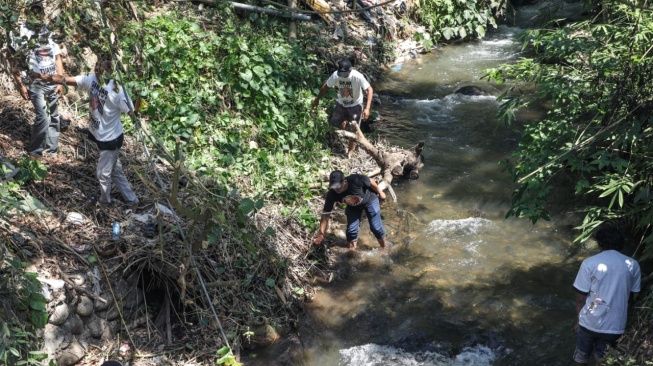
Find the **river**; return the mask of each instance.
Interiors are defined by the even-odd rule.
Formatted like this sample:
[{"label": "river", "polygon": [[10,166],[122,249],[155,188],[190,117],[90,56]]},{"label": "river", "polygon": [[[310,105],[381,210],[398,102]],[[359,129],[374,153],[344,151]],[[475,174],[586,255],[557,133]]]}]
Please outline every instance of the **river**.
[{"label": "river", "polygon": [[[323,288],[309,308],[309,315],[303,331],[314,334],[318,340],[308,345],[308,365],[569,365],[576,338],[571,330],[574,319],[574,293],[571,286],[580,261],[571,244],[573,237],[565,212],[553,212],[552,222],[539,222],[534,226],[528,220],[504,219],[514,186],[498,162],[509,157],[518,142],[518,132],[495,121],[499,105],[496,99],[502,88],[481,79],[486,69],[516,60],[522,51],[518,38],[524,32],[522,27],[503,25],[482,40],[439,48],[432,54],[395,66],[375,88],[382,98],[383,136],[392,144],[409,147],[421,140],[425,141],[425,166],[418,181],[396,183],[398,204],[387,203],[383,208],[393,247],[387,257],[372,249],[361,248],[363,258],[338,281]],[[492,96],[466,96],[453,93],[457,88],[468,85],[479,86]],[[538,8],[521,8],[516,24],[530,24]],[[540,119],[545,111],[532,108],[518,113],[518,120]],[[373,238],[368,238],[369,248],[375,248]]]},{"label": "river", "polygon": [[[527,220],[505,219],[514,186],[498,162],[509,157],[520,137],[516,131],[497,122],[499,86],[480,79],[486,69],[517,60],[522,48],[517,39],[538,9],[521,7],[516,26],[503,25],[482,40],[440,47],[432,53],[393,67],[375,87],[383,104],[377,109],[383,117],[382,136],[392,144],[408,148],[418,141],[425,141],[425,165],[418,180],[392,183],[399,199],[397,203],[385,203],[382,209],[392,245],[388,255],[379,252],[367,226],[363,227],[357,256],[352,256],[348,269],[337,274],[335,280],[322,288],[308,308],[298,329],[306,352],[307,366],[500,365],[570,365],[575,342],[571,328],[574,321],[574,293],[571,286],[581,259],[594,249],[575,250],[571,220],[565,211],[553,212],[551,222],[540,221],[535,226]],[[489,96],[467,96],[455,94],[457,88],[469,85],[477,86],[489,92]],[[533,108],[520,111],[518,121],[542,119],[545,110]]]}]

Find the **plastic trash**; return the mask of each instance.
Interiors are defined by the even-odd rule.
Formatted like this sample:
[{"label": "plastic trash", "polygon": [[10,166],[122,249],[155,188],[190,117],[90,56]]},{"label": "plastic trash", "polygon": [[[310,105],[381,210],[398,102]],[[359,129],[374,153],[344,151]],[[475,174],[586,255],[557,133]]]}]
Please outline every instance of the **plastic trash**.
[{"label": "plastic trash", "polygon": [[119,239],[121,228],[120,230],[120,225],[119,221],[116,220],[113,224],[112,231],[112,238],[113,240],[117,240]]}]

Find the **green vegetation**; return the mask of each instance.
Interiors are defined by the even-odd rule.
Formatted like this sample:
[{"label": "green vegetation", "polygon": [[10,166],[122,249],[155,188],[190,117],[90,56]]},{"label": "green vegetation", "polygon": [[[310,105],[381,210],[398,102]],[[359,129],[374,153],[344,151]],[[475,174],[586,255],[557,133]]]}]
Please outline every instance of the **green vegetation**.
[{"label": "green vegetation", "polygon": [[412,11],[415,17],[434,35],[437,40],[443,37],[447,40],[454,38],[459,38],[463,39],[469,36],[479,38],[483,38],[489,26],[496,28],[497,24],[496,20],[504,14],[509,2],[501,0],[485,0],[481,1],[469,0],[441,0],[437,1],[429,0],[416,0],[413,5]]},{"label": "green vegetation", "polygon": [[649,142],[653,136],[651,108],[653,69],[650,44],[653,38],[653,18],[650,10],[615,2],[604,3],[606,15],[558,28],[554,27],[529,31],[525,36],[524,46],[534,56],[498,69],[490,70],[489,78],[501,82],[516,82],[502,97],[504,103],[500,114],[506,123],[511,123],[518,108],[536,101],[519,91],[524,84],[536,83],[539,101],[544,101],[551,104],[547,119],[524,125],[521,141],[508,170],[518,184],[508,216],[526,217],[535,222],[540,219],[548,219],[546,200],[556,187],[553,178],[561,176],[572,180],[575,194],[589,204],[581,208],[585,215],[578,240],[585,240],[593,228],[606,221],[617,222],[642,238],[637,253],[643,259],[653,257],[651,224],[653,220],[652,169],[652,147]]},{"label": "green vegetation", "polygon": [[[151,122],[154,130],[170,149],[178,135],[184,141],[185,165],[192,170],[215,177],[221,185],[239,189],[244,192],[278,198],[286,202],[294,202],[311,195],[307,187],[315,180],[315,172],[329,153],[322,138],[326,129],[325,116],[310,112],[310,102],[321,79],[315,57],[304,53],[302,44],[290,45],[273,28],[260,29],[247,23],[241,24],[226,20],[219,30],[211,31],[192,20],[181,20],[182,16],[173,12],[147,20],[143,25],[131,24],[121,37],[126,48],[135,51],[124,56],[126,61],[140,56],[140,62],[127,77],[131,85],[147,102],[142,112]],[[227,9],[213,10],[224,16]]]}]

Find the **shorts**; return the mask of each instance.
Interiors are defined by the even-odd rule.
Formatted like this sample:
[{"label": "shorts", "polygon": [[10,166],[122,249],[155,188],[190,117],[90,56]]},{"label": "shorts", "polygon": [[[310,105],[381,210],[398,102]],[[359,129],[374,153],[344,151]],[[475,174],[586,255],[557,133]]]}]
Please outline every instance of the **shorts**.
[{"label": "shorts", "polygon": [[330,122],[331,125],[338,128],[344,129],[347,126],[343,126],[343,122],[349,122],[354,121],[360,124],[363,108],[362,104],[355,105],[350,107],[345,107],[337,102],[335,104],[335,108],[331,117]]},{"label": "shorts", "polygon": [[593,354],[596,360],[601,360],[604,356],[609,346],[610,347],[615,347],[617,342],[621,335],[617,334],[609,334],[593,332],[581,326],[578,326],[577,335],[578,333],[577,343],[573,358],[576,363],[583,364],[589,363],[590,355]]}]

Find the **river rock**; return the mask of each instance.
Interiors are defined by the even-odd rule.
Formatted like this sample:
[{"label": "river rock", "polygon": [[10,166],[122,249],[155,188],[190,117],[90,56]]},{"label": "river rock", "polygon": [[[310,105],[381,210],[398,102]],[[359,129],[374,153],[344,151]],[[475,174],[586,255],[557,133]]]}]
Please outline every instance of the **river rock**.
[{"label": "river rock", "polygon": [[72,334],[77,335],[81,334],[84,330],[84,324],[80,317],[76,314],[71,314],[73,315],[69,316],[63,327],[64,328],[71,332]]},{"label": "river rock", "polygon": [[251,328],[254,334],[250,337],[249,341],[246,345],[247,348],[254,349],[262,348],[267,347],[271,345],[280,338],[280,337],[275,328],[268,324],[262,324],[264,325],[255,326]]},{"label": "river rock", "polygon": [[460,88],[453,92],[456,94],[460,94],[470,96],[484,96],[489,94],[482,89],[478,87],[474,86],[464,86]]},{"label": "river rock", "polygon": [[117,321],[112,321],[110,322],[106,322],[103,331],[102,336],[102,340],[104,340],[111,341],[118,332],[120,329],[120,323]]},{"label": "river rock", "polygon": [[93,303],[91,299],[85,296],[81,296],[76,310],[79,315],[84,317],[89,316],[93,313],[93,309],[94,309]]},{"label": "river rock", "polygon": [[86,324],[87,328],[88,329],[91,336],[98,339],[101,338],[104,330],[103,321],[98,317],[94,315],[93,315]]},{"label": "river rock", "polygon": [[69,276],[69,279],[77,286],[83,286],[86,282],[86,277],[80,274],[73,274]]},{"label": "river rock", "polygon": [[62,325],[70,315],[70,310],[68,304],[63,304],[59,305],[55,308],[54,312],[50,315],[49,319],[49,323],[55,325]]},{"label": "river rock", "polygon": [[99,312],[96,314],[101,318],[110,321],[117,319],[120,315],[116,306],[114,305],[109,309],[105,311]]},{"label": "river rock", "polygon": [[57,356],[57,366],[70,366],[75,364],[84,357],[86,353],[85,349],[76,341],[74,341],[64,350]]},{"label": "river rock", "polygon": [[107,310],[113,303],[113,299],[112,298],[109,294],[103,293],[99,296],[108,301],[104,302],[103,302],[99,300],[95,300],[95,311],[99,312]]},{"label": "river rock", "polygon": [[56,352],[58,350],[66,347],[70,341],[70,335],[67,330],[55,325],[51,324],[46,324],[45,328],[44,328],[42,337],[43,343],[42,351],[47,354],[54,355]]}]

